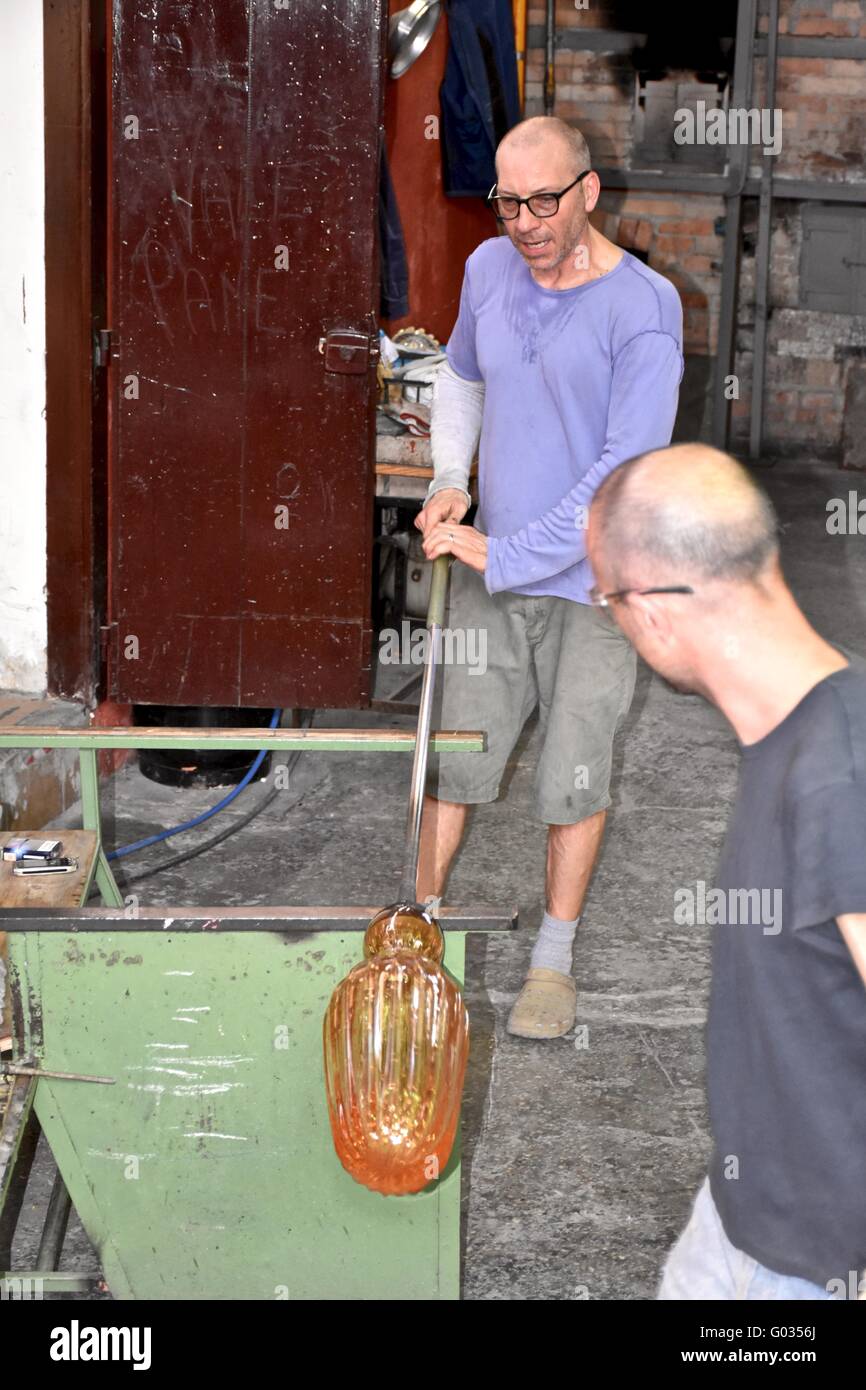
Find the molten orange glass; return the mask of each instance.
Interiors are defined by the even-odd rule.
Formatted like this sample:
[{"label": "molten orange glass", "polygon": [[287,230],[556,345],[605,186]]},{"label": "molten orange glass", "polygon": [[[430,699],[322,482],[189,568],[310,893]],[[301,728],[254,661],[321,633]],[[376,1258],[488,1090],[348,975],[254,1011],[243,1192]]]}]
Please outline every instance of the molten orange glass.
[{"label": "molten orange glass", "polygon": [[334,991],[325,1015],[323,1031],[326,1089],[333,1140],[340,1161],[356,1182],[389,1196],[418,1192],[441,1175],[450,1155],[458,1122],[468,1050],[469,1025],[461,991],[440,967],[445,943],[437,922],[418,907],[399,905],[376,915],[364,935],[365,961],[355,967]]}]

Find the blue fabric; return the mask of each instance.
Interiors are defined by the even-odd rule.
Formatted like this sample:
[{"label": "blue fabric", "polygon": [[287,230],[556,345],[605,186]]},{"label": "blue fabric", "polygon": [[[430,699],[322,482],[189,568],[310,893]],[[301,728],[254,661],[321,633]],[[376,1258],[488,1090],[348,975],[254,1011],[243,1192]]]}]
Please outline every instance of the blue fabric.
[{"label": "blue fabric", "polygon": [[458,319],[447,346],[449,364],[459,376],[486,383],[480,444],[478,529],[488,536],[487,591],[556,596],[586,603],[593,578],[586,552],[586,526],[589,504],[602,479],[624,460],[670,442],[682,372],[682,307],[671,283],[627,253],[607,275],[561,292],[540,287],[507,235],[483,242],[467,261]]},{"label": "blue fabric", "polygon": [[451,195],[486,197],[495,179],[495,151],[500,140],[521,118],[511,0],[450,0],[447,6],[449,45],[445,76],[440,88],[441,123],[440,128],[444,191]]},{"label": "blue fabric", "polygon": [[380,157],[379,212],[380,293],[380,316],[387,319],[397,318],[409,314],[409,273],[400,213],[383,142]]}]

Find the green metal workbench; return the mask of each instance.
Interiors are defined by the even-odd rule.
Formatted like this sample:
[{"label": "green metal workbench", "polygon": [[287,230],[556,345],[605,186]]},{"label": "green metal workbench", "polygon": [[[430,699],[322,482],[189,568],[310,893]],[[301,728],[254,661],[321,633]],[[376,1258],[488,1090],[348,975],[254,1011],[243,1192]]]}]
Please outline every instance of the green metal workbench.
[{"label": "green metal workbench", "polygon": [[[271,751],[332,753],[336,752],[391,753],[413,754],[415,747],[415,731],[388,729],[275,729],[249,728],[193,730],[189,728],[111,727],[84,729],[30,726],[0,728],[0,748],[35,749],[74,749],[78,757],[83,829],[96,833],[97,849],[92,872],[104,904],[123,906],[123,900],[103,849],[102,841],[97,754],[99,750],[157,749],[172,750],[188,748],[193,734],[197,743],[216,751]],[[483,752],[485,736],[476,732],[434,732],[429,740],[431,752]],[[91,883],[87,883],[82,900],[86,902]]]},{"label": "green metal workbench", "polygon": [[[13,996],[14,1064],[42,1073],[37,1077],[17,1076],[0,1140],[0,1277],[40,1281],[42,1290],[83,1292],[89,1281],[42,1259],[42,1270],[2,1270],[2,1256],[21,1194],[21,1172],[36,1123],[44,1132],[67,1190],[99,1257],[111,1294],[120,1299],[454,1299],[459,1297],[460,1140],[443,1175],[417,1196],[387,1198],[360,1187],[344,1172],[333,1150],[324,1091],[321,1034],[323,1012],[335,984],[361,959],[364,928],[380,906],[275,908],[125,908],[99,839],[93,869],[105,907],[0,910],[0,929],[9,932],[9,964]],[[100,835],[96,749],[188,746],[190,729],[17,730],[0,733],[0,746],[77,748],[80,759],[84,827]],[[208,731],[209,747],[413,752],[415,733],[389,730],[255,730]],[[446,941],[445,967],[462,984],[466,934],[516,926],[516,913],[451,908],[440,913]],[[478,734],[433,734],[431,748],[472,751],[484,746]],[[112,1082],[48,1077],[49,1070]]]}]

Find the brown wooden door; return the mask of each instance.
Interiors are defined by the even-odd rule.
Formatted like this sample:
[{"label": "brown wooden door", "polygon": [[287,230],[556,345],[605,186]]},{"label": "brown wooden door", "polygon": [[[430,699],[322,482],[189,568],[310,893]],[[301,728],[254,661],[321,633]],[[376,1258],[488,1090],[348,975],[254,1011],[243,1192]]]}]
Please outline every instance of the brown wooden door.
[{"label": "brown wooden door", "polygon": [[[109,690],[118,700],[158,704],[353,707],[369,699],[375,357],[376,226],[386,0],[120,0],[114,0],[111,43],[109,475]],[[362,347],[322,352],[321,341],[333,329],[363,334]]]}]

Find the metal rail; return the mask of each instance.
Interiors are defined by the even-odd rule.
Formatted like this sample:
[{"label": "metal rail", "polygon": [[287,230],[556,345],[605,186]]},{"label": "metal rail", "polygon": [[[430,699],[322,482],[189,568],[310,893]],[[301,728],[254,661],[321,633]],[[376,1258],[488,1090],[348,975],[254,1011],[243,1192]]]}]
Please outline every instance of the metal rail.
[{"label": "metal rail", "polygon": [[[88,894],[94,879],[104,903],[121,908],[124,901],[103,848],[97,755],[99,749],[166,749],[190,746],[191,741],[214,749],[247,751],[276,750],[319,752],[343,752],[347,751],[416,753],[416,731],[395,729],[269,729],[197,730],[190,728],[111,727],[82,729],[63,729],[51,726],[18,726],[0,731],[0,748],[73,748],[78,754],[83,828],[96,835],[96,850],[84,894]],[[425,735],[435,751],[483,752],[486,741],[483,733],[458,731],[430,732],[428,720]]]},{"label": "metal rail", "polygon": [[[102,749],[169,749],[194,745],[222,750],[252,751],[267,750],[338,752],[347,751],[414,752],[416,735],[414,730],[390,729],[287,729],[242,728],[227,730],[186,728],[112,727],[85,729],[60,729],[56,727],[19,726],[0,731],[0,747],[35,748],[70,748],[91,751]],[[436,731],[431,734],[435,751],[483,751],[485,738],[477,731]]]},{"label": "metal rail", "polygon": [[[272,932],[285,935],[364,930],[382,906],[354,906],[198,907],[139,906],[133,914],[115,907],[0,908],[0,929],[11,933],[31,931],[69,933],[106,932],[115,922],[118,930],[126,933],[163,931],[174,934],[182,933]],[[444,906],[437,910],[437,919],[444,932],[507,930],[517,925],[517,908],[505,910],[483,904],[471,909]]]},{"label": "metal rail", "polygon": [[[755,313],[751,399],[749,453],[753,462],[760,458],[763,427],[763,397],[766,367],[766,352],[769,304],[769,283],[771,228],[773,194],[773,155],[765,149],[763,153],[759,207],[755,273]],[[773,113],[775,104],[778,46],[779,0],[769,0],[765,106]]]}]

